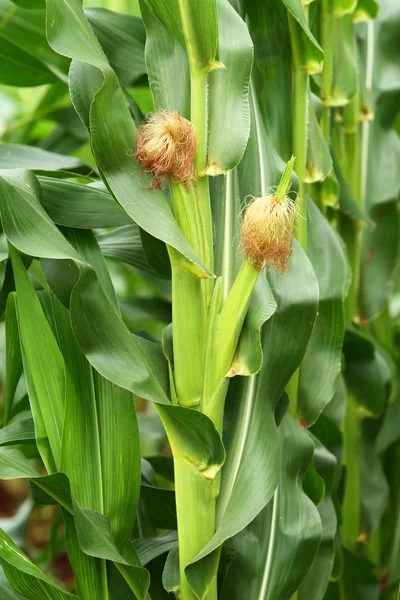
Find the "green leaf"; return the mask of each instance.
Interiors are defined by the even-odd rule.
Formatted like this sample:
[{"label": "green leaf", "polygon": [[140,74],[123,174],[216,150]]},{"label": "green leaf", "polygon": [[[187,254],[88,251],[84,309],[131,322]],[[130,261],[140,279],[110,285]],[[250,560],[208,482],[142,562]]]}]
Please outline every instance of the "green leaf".
[{"label": "green leaf", "polygon": [[3,422],[6,426],[10,418],[15,393],[22,371],[22,361],[16,310],[16,299],[14,293],[9,293],[7,300],[5,319],[6,323],[6,390],[4,408],[4,418]]},{"label": "green leaf", "polygon": [[97,234],[97,240],[102,251],[105,256],[118,259],[142,271],[150,274],[154,276],[156,275],[155,271],[151,268],[147,261],[143,250],[141,236],[139,228],[135,225],[130,225],[110,231],[107,231]]},{"label": "green leaf", "polygon": [[[255,51],[255,66],[252,77],[252,99],[253,109],[251,129],[258,129],[258,145],[262,154],[265,165],[271,164],[272,177],[275,178],[274,168],[280,167],[278,155],[287,159],[292,155],[292,121],[288,116],[292,114],[292,93],[293,87],[291,42],[287,20],[287,11],[282,1],[270,3],[266,5],[256,0],[246,0],[247,17],[250,33],[254,43]],[[255,188],[246,189],[246,193],[255,196],[266,193],[270,185],[277,185],[280,177],[276,177],[276,181],[270,181],[261,189]],[[256,153],[255,162],[261,162]],[[254,167],[250,162],[249,168],[254,171]]]},{"label": "green leaf", "polygon": [[333,167],[332,158],[327,144],[323,136],[318,122],[313,100],[310,94],[309,107],[309,120],[307,146],[307,160],[305,181],[308,183],[314,183],[320,181],[324,181],[330,173]]},{"label": "green leaf", "polygon": [[155,558],[166,552],[168,552],[178,546],[178,540],[177,533],[174,531],[164,531],[161,535],[154,538],[140,538],[134,542],[134,546],[141,564],[144,566]]},{"label": "green leaf", "polygon": [[309,27],[304,7],[300,0],[282,0],[283,3],[289,11],[289,13],[298,24],[302,33],[304,48],[304,54],[302,58],[302,64],[307,66],[308,74],[318,73],[321,69],[324,56],[323,51],[313,35]]},{"label": "green leaf", "polygon": [[170,551],[167,558],[164,569],[162,578],[163,586],[167,591],[175,594],[179,594],[179,552],[178,547]]},{"label": "green leaf", "polygon": [[343,586],[342,587],[347,597],[356,600],[378,600],[379,596],[379,583],[374,572],[373,565],[366,559],[356,555],[343,548],[344,558]]},{"label": "green leaf", "polygon": [[[146,45],[145,52],[147,71],[155,108],[161,108],[171,111],[177,110],[184,118],[190,118],[190,83],[189,66],[187,56],[181,45],[169,30],[153,13],[147,6],[143,0],[140,3],[143,20],[146,30]],[[177,81],[176,75],[177,71],[181,75]]]},{"label": "green leaf", "polygon": [[81,548],[86,555],[113,561],[116,566],[121,573],[128,584],[139,600],[144,600],[146,596],[149,584],[149,576],[147,571],[141,567],[138,562],[134,563],[131,559],[127,561],[119,552],[112,538],[109,523],[103,515],[93,510],[82,509],[75,504],[74,507],[74,521],[77,537]]},{"label": "green leaf", "polygon": [[87,555],[80,549],[72,516],[68,512],[63,511],[65,526],[65,533],[66,547],[68,554],[68,558],[75,574],[77,591],[80,600],[90,600],[94,595],[101,600],[105,600],[108,595],[108,589],[105,587],[108,585],[105,561]]},{"label": "green leaf", "polygon": [[304,425],[308,426],[315,422],[321,412],[334,396],[341,368],[341,357],[345,323],[344,308],[344,298],[346,290],[346,280],[347,266],[345,257],[337,235],[312,201],[309,200],[307,214],[307,245],[308,255],[316,273],[319,285],[319,298],[318,315],[305,356],[301,365],[299,386],[298,407],[298,416]]},{"label": "green leaf", "polygon": [[16,591],[30,600],[42,600],[44,596],[50,600],[67,600],[77,597],[61,590],[56,584],[31,562],[4,532],[0,529],[0,560],[8,580]]},{"label": "green leaf", "polygon": [[168,529],[177,530],[176,509],[175,494],[173,490],[160,488],[154,485],[150,485],[144,481],[142,481],[140,493],[140,505],[146,523],[153,528],[158,529]]},{"label": "green leaf", "polygon": [[299,589],[299,600],[319,600],[323,598],[331,576],[335,554],[335,537],[337,533],[337,517],[332,494],[337,471],[337,462],[336,458],[315,436],[311,436],[314,443],[314,462],[317,473],[323,478],[325,486],[325,492],[322,501],[317,508],[321,519],[322,527],[322,536],[317,555]]},{"label": "green leaf", "polygon": [[35,477],[39,476],[38,472],[34,469],[29,461],[20,450],[4,448],[0,448],[0,479],[11,479]]},{"label": "green leaf", "polygon": [[[91,147],[102,175],[113,194],[126,211],[143,229],[172,246],[203,270],[203,266],[183,235],[174,218],[167,202],[161,191],[150,191],[151,178],[140,171],[139,167],[133,156],[136,142],[136,130],[128,110],[124,96],[115,75],[106,58],[85,17],[79,0],[46,0],[47,12],[47,35],[51,46],[59,53],[75,59],[70,70],[70,91],[74,107],[90,131],[91,137]],[[113,131],[113,136],[108,135],[107,131]]]},{"label": "green leaf", "polygon": [[168,435],[169,440],[175,456],[185,457],[200,472],[207,478],[213,479],[219,471],[225,459],[225,451],[215,426],[207,416],[195,410],[177,406],[158,405],[157,409]]},{"label": "green leaf", "polygon": [[218,26],[216,0],[204,0],[200,3],[193,3],[187,0],[145,0],[150,9],[179,42],[186,47],[191,69],[192,75],[200,75],[208,72],[216,67],[218,47]]},{"label": "green leaf", "polygon": [[263,361],[263,356],[261,336],[261,328],[268,319],[272,317],[275,312],[277,307],[276,302],[269,285],[264,277],[259,277],[254,288],[250,304],[246,316],[238,344],[234,361],[231,367],[240,375],[252,375],[256,373],[261,369]]},{"label": "green leaf", "polygon": [[209,85],[209,130],[207,163],[206,172],[212,175],[225,172],[235,167],[240,161],[245,150],[250,131],[250,116],[248,96],[248,91],[250,76],[253,60],[253,45],[246,25],[238,14],[227,0],[217,0],[219,28],[219,45],[220,59],[226,68],[214,70],[208,77]]},{"label": "green leaf", "polygon": [[117,227],[132,224],[132,220],[115,201],[108,191],[99,187],[97,183],[85,185],[54,178],[39,176],[39,180],[43,193],[40,199],[43,207],[51,218],[56,224],[74,228],[92,229],[96,228]]},{"label": "green leaf", "polygon": [[[69,268],[64,259],[73,259],[80,270],[80,277],[73,291],[71,299],[71,319],[75,334],[82,349],[93,366],[105,377],[114,383],[150,399],[155,399],[161,402],[168,402],[166,391],[166,365],[157,346],[136,336],[132,336],[100,284],[97,275],[91,266],[82,259],[54,225],[42,208],[39,200],[40,194],[40,187],[34,175],[28,172],[8,171],[1,174],[0,187],[2,191],[0,209],[3,227],[9,240],[24,253],[45,258],[61,259],[59,270]],[[25,304],[23,310],[28,314],[29,306]],[[32,289],[27,292],[30,296],[34,293]],[[40,369],[46,369],[42,362]],[[35,352],[40,353],[36,344]],[[31,331],[29,322],[27,331]]]},{"label": "green leaf", "polygon": [[352,21],[352,15],[349,14],[341,18],[334,19],[333,32],[334,48],[333,50],[335,58],[333,68],[331,96],[324,101],[331,106],[344,106],[353,98],[357,90],[357,85],[359,74],[357,59],[357,50],[355,44]]},{"label": "green leaf", "polygon": [[[65,401],[65,374],[63,358],[55,340],[50,327],[43,313],[39,302],[20,257],[14,248],[10,246],[10,251],[17,292],[17,311],[24,369],[35,426],[38,448],[46,467],[50,473],[59,468],[61,452],[61,440],[64,421]],[[4,214],[2,215],[4,225]]]},{"label": "green leaf", "polygon": [[372,533],[378,526],[388,506],[389,498],[389,485],[384,472],[383,466],[376,450],[376,438],[377,430],[376,423],[366,418],[361,425],[360,458],[361,500],[361,525],[362,531],[369,540]]},{"label": "green leaf", "polygon": [[[122,550],[129,540],[134,523],[139,491],[140,461],[139,439],[135,409],[130,393],[110,383],[94,373],[79,347],[72,332],[68,311],[51,295],[46,293],[43,299],[46,306],[46,312],[56,335],[65,361],[67,374],[66,407],[62,446],[61,469],[69,476],[73,495],[80,506],[104,512],[110,522],[113,538]],[[120,444],[129,439],[122,458],[120,454]],[[88,439],[93,440],[89,449],[87,445]]]},{"label": "green leaf", "polygon": [[0,144],[0,169],[28,169],[46,172],[57,171],[61,169],[68,170],[73,170],[80,167],[84,164],[78,159],[72,157],[54,153],[32,146],[25,146],[21,144]]},{"label": "green leaf", "polygon": [[[187,568],[188,578],[193,571],[192,579],[199,585],[200,574],[207,569],[207,557],[226,540],[248,525],[271,499],[279,480],[280,450],[274,411],[291,376],[299,365],[304,354],[315,321],[318,288],[314,273],[306,256],[296,243],[291,267],[283,278],[271,273],[268,278],[277,304],[277,310],[264,326],[263,335],[264,363],[258,376],[236,380],[227,400],[227,424],[224,436],[226,442],[227,458],[222,472],[220,493],[217,504],[217,527],[215,535],[196,558],[199,563],[194,562]],[[250,497],[246,492],[250,489],[254,491]],[[243,504],[244,495],[249,499]],[[196,591],[200,595],[201,586]]]},{"label": "green leaf", "polygon": [[122,85],[128,85],[146,73],[144,57],[145,35],[143,24],[140,18],[126,14],[121,14],[101,8],[85,8],[85,14],[100,44],[110,63],[117,75]]},{"label": "green leaf", "polygon": [[[52,83],[60,80],[67,84],[66,76],[69,66],[69,60],[58,55],[51,49],[47,41],[45,31],[45,10],[23,10],[32,8],[45,9],[45,4],[43,0],[28,0],[12,3],[8,0],[0,0],[0,17],[1,23],[0,38],[7,55],[12,56],[12,52],[16,49],[24,54],[40,68],[37,81],[47,73],[48,82]],[[14,70],[21,78],[24,73],[28,78],[32,77],[29,68],[25,70],[24,65],[14,65]],[[25,87],[26,83],[22,81],[20,85]],[[39,83],[33,81],[33,86]],[[19,9],[14,5],[19,4]]]},{"label": "green leaf", "polygon": [[45,4],[45,0],[12,0],[15,5],[20,6],[24,8],[28,8],[32,10],[41,9],[39,8],[44,8]]},{"label": "green leaf", "polygon": [[376,18],[379,12],[380,7],[376,0],[358,0],[356,8],[352,19],[356,22],[363,21]]},{"label": "green leaf", "polygon": [[[251,524],[232,540],[235,555],[224,581],[221,597],[225,600],[233,600],[245,597],[288,600],[296,590],[314,560],[321,538],[321,522],[317,509],[302,489],[302,481],[313,454],[313,444],[306,432],[288,415],[284,419],[279,428],[281,444],[285,450],[282,455],[282,468],[279,485],[273,499]],[[248,561],[250,555],[252,560]]]},{"label": "green leaf", "polygon": [[0,38],[0,54],[2,62],[2,67],[0,73],[0,82],[5,85],[21,87],[32,87],[56,82],[58,78],[41,62],[11,42]]},{"label": "green leaf", "polygon": [[33,418],[19,420],[5,427],[0,430],[0,446],[10,445],[35,443],[35,432]]},{"label": "green leaf", "polygon": [[349,393],[356,404],[357,410],[361,416],[373,417],[377,418],[381,415],[386,401],[386,390],[383,376],[375,348],[371,340],[366,336],[354,329],[350,329],[346,332],[343,349],[345,357],[345,370],[344,374]]},{"label": "green leaf", "polygon": [[381,205],[376,205],[370,214],[376,224],[374,230],[366,229],[363,233],[363,240],[360,291],[360,318],[362,322],[371,320],[381,312],[392,289],[395,275],[395,267],[398,254],[399,236],[399,228],[400,224],[396,202],[387,202]]},{"label": "green leaf", "polygon": [[3,570],[4,569],[0,569],[0,589],[1,597],[5,600],[23,600],[23,596],[22,596],[15,591],[8,582]]}]

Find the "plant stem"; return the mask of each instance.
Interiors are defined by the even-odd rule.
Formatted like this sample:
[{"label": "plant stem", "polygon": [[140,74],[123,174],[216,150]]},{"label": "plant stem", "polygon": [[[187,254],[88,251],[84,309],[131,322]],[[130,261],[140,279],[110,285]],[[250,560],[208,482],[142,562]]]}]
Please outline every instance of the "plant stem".
[{"label": "plant stem", "polygon": [[219,315],[209,321],[209,328],[207,338],[207,346],[204,364],[203,387],[201,410],[211,418],[219,432],[222,432],[222,422],[225,398],[229,381],[227,377],[233,361],[239,338],[255,284],[259,275],[259,271],[249,259],[245,258]]},{"label": "plant stem", "polygon": [[321,0],[321,42],[324,53],[324,64],[321,76],[322,88],[324,97],[323,100],[323,112],[321,120],[321,130],[325,140],[329,146],[330,142],[331,114],[330,100],[332,92],[332,80],[334,56],[333,51],[333,27],[332,0]]},{"label": "plant stem", "polygon": [[360,533],[360,509],[361,493],[360,470],[360,449],[361,427],[360,419],[357,414],[350,400],[347,405],[343,429],[344,446],[343,463],[346,467],[346,480],[343,504],[342,537],[344,544],[349,548],[353,548]]},{"label": "plant stem", "polygon": [[[176,502],[178,518],[179,553],[180,567],[180,600],[197,600],[196,596],[190,587],[185,574],[185,567],[189,564],[212,537],[215,530],[215,511],[216,499],[218,491],[216,479],[208,479],[187,460],[182,457],[175,457],[174,461]],[[215,576],[205,600],[217,600],[217,582]]]},{"label": "plant stem", "polygon": [[294,104],[293,127],[293,151],[296,161],[296,170],[299,180],[299,188],[297,200],[299,208],[299,212],[297,223],[296,236],[302,248],[306,251],[307,245],[307,230],[306,191],[305,184],[307,152],[308,97],[309,76],[300,27],[294,18],[289,12],[288,19],[292,51],[292,59],[295,76],[294,83]]},{"label": "plant stem", "polygon": [[195,164],[196,172],[199,173],[206,168],[207,150],[208,126],[208,112],[207,89],[207,74],[191,76],[191,120],[196,129],[197,139],[197,151],[195,159]]},{"label": "plant stem", "polygon": [[168,247],[172,271],[172,311],[173,333],[174,365],[174,373],[175,385],[179,404],[190,407],[198,407],[201,398],[203,358],[206,324],[206,317],[201,288],[201,281],[197,275],[189,270],[189,265],[187,260],[172,248]]},{"label": "plant stem", "polygon": [[[197,150],[195,158],[195,168],[198,178],[195,185],[203,239],[204,243],[201,257],[208,269],[212,272],[214,271],[212,219],[208,177],[200,175],[206,167],[207,157],[208,127],[208,123],[207,74],[191,75],[191,120],[195,127],[197,136]],[[208,308],[212,293],[213,282],[210,280],[204,282],[202,286],[206,305]]]},{"label": "plant stem", "polygon": [[[360,97],[358,92],[344,109],[344,137],[345,155],[347,167],[347,180],[353,195],[356,201],[361,204],[361,173],[360,150],[360,130],[359,126],[360,112]],[[348,245],[348,253],[353,275],[351,284],[348,296],[346,300],[346,312],[347,318],[352,321],[358,318],[358,300],[360,280],[362,240],[360,224],[357,221],[349,219],[346,225],[342,225],[345,240]],[[342,219],[343,224],[346,219]]]},{"label": "plant stem", "polygon": [[[296,170],[299,180],[299,187],[297,201],[299,210],[296,222],[296,237],[303,250],[307,251],[307,219],[306,186],[305,179],[306,175],[307,153],[308,96],[309,78],[306,61],[299,25],[289,12],[288,19],[291,42],[293,67],[295,72],[294,87],[293,141],[293,152],[296,162]],[[298,400],[299,368],[294,374],[289,384],[291,392],[290,399],[290,413],[296,418],[297,414]]]},{"label": "plant stem", "polygon": [[295,103],[294,118],[293,141],[293,153],[296,158],[296,172],[299,178],[299,189],[297,199],[299,210],[299,214],[297,219],[296,236],[303,249],[306,250],[307,246],[307,221],[306,198],[306,186],[305,182],[307,151],[307,133],[308,111],[308,74],[306,68],[300,68],[295,71]]}]

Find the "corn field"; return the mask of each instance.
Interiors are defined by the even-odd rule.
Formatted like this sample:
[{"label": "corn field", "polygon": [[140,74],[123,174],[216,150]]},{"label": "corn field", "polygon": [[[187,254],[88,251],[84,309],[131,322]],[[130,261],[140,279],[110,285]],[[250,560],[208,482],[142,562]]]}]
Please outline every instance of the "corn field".
[{"label": "corn field", "polygon": [[0,0],[0,600],[218,600],[400,600],[400,269],[398,265],[400,169],[400,0],[279,0],[89,0]]}]

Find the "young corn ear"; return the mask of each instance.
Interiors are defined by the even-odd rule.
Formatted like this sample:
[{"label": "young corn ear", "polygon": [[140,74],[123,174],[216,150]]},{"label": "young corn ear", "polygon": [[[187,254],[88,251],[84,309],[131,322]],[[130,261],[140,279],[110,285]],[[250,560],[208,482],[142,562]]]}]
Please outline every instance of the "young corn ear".
[{"label": "young corn ear", "polygon": [[292,243],[295,220],[298,213],[298,206],[296,202],[286,195],[289,187],[294,161],[293,156],[287,165],[275,194],[268,195],[253,199],[246,211],[241,230],[241,236],[244,252],[257,268],[261,270],[264,266],[268,266],[283,275],[289,266],[292,249]]},{"label": "young corn ear", "polygon": [[197,141],[195,127],[191,122],[179,115],[178,111],[171,112],[163,110],[158,110],[148,116],[137,132],[137,140],[136,159],[141,168],[153,176],[153,187],[158,188],[168,179],[188,185],[195,178],[194,161],[197,148]]}]

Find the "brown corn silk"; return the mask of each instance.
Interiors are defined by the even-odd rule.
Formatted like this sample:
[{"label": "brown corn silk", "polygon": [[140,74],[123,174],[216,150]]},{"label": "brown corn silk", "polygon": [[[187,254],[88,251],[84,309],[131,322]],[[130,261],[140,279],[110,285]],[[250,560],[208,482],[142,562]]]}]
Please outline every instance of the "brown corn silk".
[{"label": "brown corn silk", "polygon": [[137,132],[137,141],[136,158],[139,165],[143,170],[151,174],[153,178],[153,187],[157,188],[168,179],[181,183],[188,184],[195,178],[194,165],[194,160],[197,148],[197,143],[195,127],[191,122],[179,115],[178,111],[171,112],[163,110],[158,110],[148,116]]},{"label": "brown corn silk", "polygon": [[292,248],[294,224],[298,208],[297,203],[286,196],[279,200],[271,194],[260,198],[255,198],[247,208],[241,230],[241,236],[244,253],[259,269],[268,266],[283,275],[289,266]]}]

